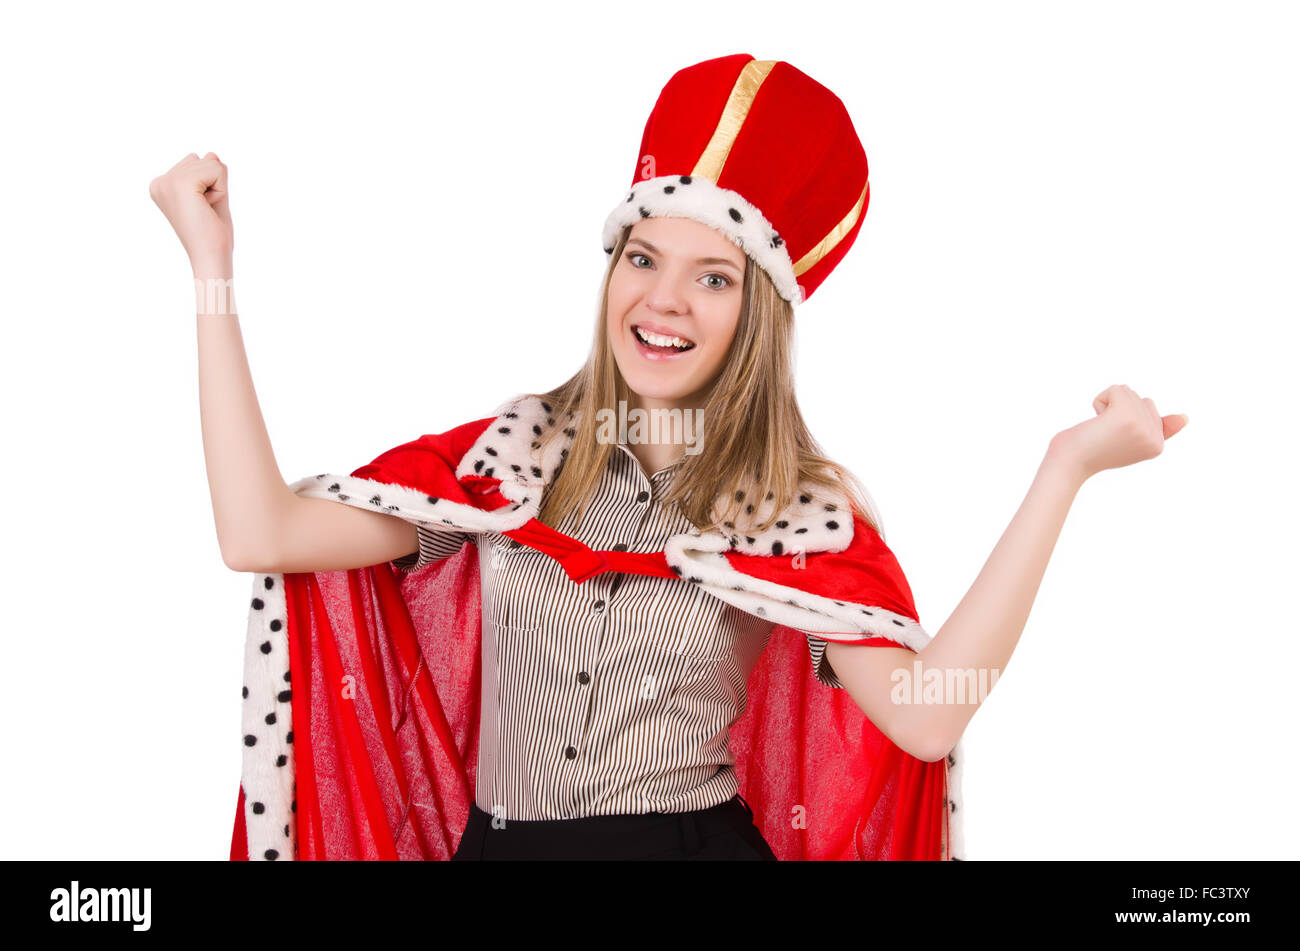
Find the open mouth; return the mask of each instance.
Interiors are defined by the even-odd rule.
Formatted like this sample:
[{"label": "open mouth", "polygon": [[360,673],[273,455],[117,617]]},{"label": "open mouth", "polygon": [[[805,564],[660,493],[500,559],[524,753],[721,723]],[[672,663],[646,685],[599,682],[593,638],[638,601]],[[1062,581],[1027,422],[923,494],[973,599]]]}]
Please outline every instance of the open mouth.
[{"label": "open mouth", "polygon": [[696,347],[694,342],[680,336],[659,334],[648,331],[637,325],[633,325],[632,332],[643,349],[653,354],[670,355],[684,353]]}]

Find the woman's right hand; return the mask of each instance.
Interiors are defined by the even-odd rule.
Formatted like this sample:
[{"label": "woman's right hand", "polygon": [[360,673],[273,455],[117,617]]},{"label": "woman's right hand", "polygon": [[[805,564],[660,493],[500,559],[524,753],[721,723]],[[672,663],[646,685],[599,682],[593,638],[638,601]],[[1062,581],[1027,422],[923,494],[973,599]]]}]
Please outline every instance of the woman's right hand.
[{"label": "woman's right hand", "polygon": [[185,156],[170,169],[150,182],[149,193],[174,229],[190,259],[196,276],[230,277],[234,238],[228,198],[228,170],[213,152],[208,152],[201,158],[194,153]]}]

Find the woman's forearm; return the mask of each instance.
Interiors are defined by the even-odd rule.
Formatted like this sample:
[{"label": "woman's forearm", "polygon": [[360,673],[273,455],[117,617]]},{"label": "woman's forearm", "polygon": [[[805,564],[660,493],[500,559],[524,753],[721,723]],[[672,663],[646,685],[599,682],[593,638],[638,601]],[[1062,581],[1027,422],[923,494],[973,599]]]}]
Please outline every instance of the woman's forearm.
[{"label": "woman's forearm", "polygon": [[1069,508],[1082,484],[1097,472],[1125,467],[1161,455],[1167,440],[1187,426],[1187,414],[1160,415],[1152,399],[1139,397],[1130,387],[1119,383],[1101,391],[1093,401],[1094,417],[1055,434],[1026,497],[964,598],[928,644],[919,653],[898,647],[874,647],[869,650],[832,641],[825,654],[840,680],[867,716],[900,747],[923,759],[938,760],[951,751],[1007,663],[1019,640]]},{"label": "woman's forearm", "polygon": [[[945,623],[913,660],[920,660],[922,677],[943,677],[942,703],[910,704],[901,719],[910,721],[906,731],[913,736],[927,737],[945,752],[955,745],[986,694],[979,686],[991,687],[1006,666],[1023,631],[1051,555],[1074,498],[1086,478],[1072,454],[1059,450],[1055,440],[1041,463],[1026,496],[965,596]],[[963,689],[955,690],[959,680]]]},{"label": "woman's forearm", "polygon": [[[197,307],[198,367],[201,428],[209,487],[220,549],[225,563],[238,571],[249,558],[259,557],[274,539],[270,537],[287,496],[292,496],[279,470],[256,397],[236,313],[211,313],[211,303]],[[210,282],[231,279],[228,261],[195,266],[195,281]]]}]

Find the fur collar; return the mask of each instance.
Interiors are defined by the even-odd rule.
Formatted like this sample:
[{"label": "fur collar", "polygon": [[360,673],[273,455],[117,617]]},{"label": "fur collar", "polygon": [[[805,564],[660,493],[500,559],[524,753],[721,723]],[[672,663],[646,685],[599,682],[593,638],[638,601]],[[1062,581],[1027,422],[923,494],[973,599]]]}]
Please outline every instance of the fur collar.
[{"label": "fur collar", "polygon": [[[453,525],[470,530],[504,532],[521,527],[539,513],[543,494],[556,476],[575,436],[573,413],[558,421],[551,406],[537,397],[525,396],[509,401],[496,409],[496,416],[456,464],[455,477],[468,490],[488,480],[500,480],[499,492],[515,505],[491,512],[447,498],[434,499],[419,490],[326,473],[295,482],[291,487],[297,492],[315,489],[322,483],[335,499],[346,502],[354,498],[416,523]],[[725,547],[743,554],[781,556],[796,553],[841,552],[853,541],[854,527],[847,495],[803,483],[795,500],[765,531],[756,530],[774,509],[770,497],[757,506],[748,503],[740,522],[709,534],[725,540]],[[727,500],[720,495],[712,508],[715,516],[725,510]],[[554,441],[544,445],[544,439],[557,427],[563,427]]]},{"label": "fur collar", "polygon": [[[476,476],[501,478],[503,494],[530,507],[534,516],[539,510],[542,493],[557,474],[575,436],[573,412],[557,422],[551,405],[535,397],[523,397],[499,407],[497,419],[488,427],[459,463],[455,474],[462,480]],[[730,547],[742,553],[781,556],[801,549],[807,553],[843,551],[851,543],[854,530],[847,495],[804,484],[792,503],[769,528],[761,532],[756,529],[773,510],[771,495],[758,506],[747,504],[741,521],[724,534]],[[713,507],[713,517],[724,511],[729,500],[719,495]],[[543,441],[555,427],[564,427],[554,441],[542,450]]]},{"label": "fur collar", "polygon": [[[881,635],[918,651],[931,639],[916,619],[881,606],[878,601],[857,602],[826,597],[803,588],[808,572],[795,572],[799,580],[771,581],[733,564],[728,555],[754,555],[761,561],[785,562],[795,556],[844,552],[853,542],[858,527],[844,496],[827,496],[825,489],[801,486],[801,495],[765,532],[752,529],[772,506],[766,500],[735,533],[691,530],[666,540],[663,553],[670,568],[684,580],[701,585],[717,598],[772,622],[849,643]],[[463,501],[400,484],[326,473],[302,479],[289,487],[296,493],[380,510],[419,525],[434,527],[444,525],[470,532],[504,533],[522,528],[539,514],[543,491],[556,474],[574,439],[573,417],[557,420],[552,407],[537,397],[523,396],[505,403],[455,464],[454,476]],[[497,490],[508,503],[490,511],[470,503],[470,492]],[[553,443],[544,446],[542,438],[555,426],[564,427]]]}]

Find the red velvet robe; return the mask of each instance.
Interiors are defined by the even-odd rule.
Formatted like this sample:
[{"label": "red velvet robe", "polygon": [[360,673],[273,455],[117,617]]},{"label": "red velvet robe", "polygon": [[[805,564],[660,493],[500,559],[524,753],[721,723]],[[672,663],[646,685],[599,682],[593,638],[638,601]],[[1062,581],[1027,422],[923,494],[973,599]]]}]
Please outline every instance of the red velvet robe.
[{"label": "red velvet robe", "polygon": [[[506,402],[494,415],[395,447],[346,477],[324,474],[294,482],[293,491],[464,531],[499,531],[556,558],[575,584],[610,570],[679,578],[776,624],[749,680],[747,708],[730,731],[739,789],[754,811],[756,825],[781,860],[963,859],[960,823],[960,744],[943,760],[927,763],[901,750],[872,724],[846,690],[822,686],[813,675],[804,631],[859,645],[921,648],[926,641],[903,570],[879,533],[846,506],[818,497],[791,507],[776,526],[763,533],[676,535],[654,554],[594,550],[536,520],[542,491],[568,452],[572,429],[541,454],[537,437],[556,424],[549,405],[530,397]],[[351,570],[256,575],[250,607],[243,704],[244,760],[231,846],[231,859],[450,859],[467,821],[477,762],[482,621],[476,549],[467,543],[458,554],[405,574],[387,563]]]}]

